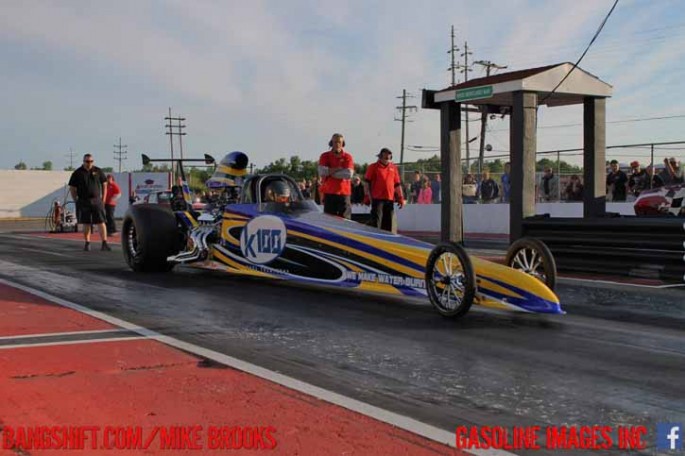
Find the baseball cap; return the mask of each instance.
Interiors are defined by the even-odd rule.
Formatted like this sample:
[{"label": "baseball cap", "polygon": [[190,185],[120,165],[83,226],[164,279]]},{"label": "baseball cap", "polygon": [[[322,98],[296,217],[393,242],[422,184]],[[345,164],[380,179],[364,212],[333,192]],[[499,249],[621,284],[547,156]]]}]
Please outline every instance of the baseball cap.
[{"label": "baseball cap", "polygon": [[637,161],[633,161],[630,163],[630,167],[633,168],[641,166],[639,165],[641,164]]},{"label": "baseball cap", "polygon": [[386,153],[392,156],[392,152],[390,149],[386,148],[382,148],[378,154],[377,155],[378,159],[379,158],[384,154],[382,153]]}]

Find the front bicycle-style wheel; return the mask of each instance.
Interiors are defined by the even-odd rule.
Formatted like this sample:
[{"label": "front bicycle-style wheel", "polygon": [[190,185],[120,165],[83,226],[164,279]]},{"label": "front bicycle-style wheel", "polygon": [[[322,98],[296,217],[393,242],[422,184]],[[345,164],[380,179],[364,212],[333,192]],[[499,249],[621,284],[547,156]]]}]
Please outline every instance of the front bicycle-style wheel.
[{"label": "front bicycle-style wheel", "polygon": [[557,273],[556,264],[553,255],[547,245],[538,239],[530,238],[522,238],[515,241],[508,250],[505,260],[505,264],[511,268],[519,270],[536,278],[547,285],[552,290],[554,290],[557,278]]},{"label": "front bicycle-style wheel", "polygon": [[437,312],[446,317],[455,319],[461,317],[467,313],[474,301],[476,290],[476,279],[474,270],[468,255],[462,246],[454,243],[441,243],[434,248],[428,258],[425,277],[427,292],[431,303]]}]

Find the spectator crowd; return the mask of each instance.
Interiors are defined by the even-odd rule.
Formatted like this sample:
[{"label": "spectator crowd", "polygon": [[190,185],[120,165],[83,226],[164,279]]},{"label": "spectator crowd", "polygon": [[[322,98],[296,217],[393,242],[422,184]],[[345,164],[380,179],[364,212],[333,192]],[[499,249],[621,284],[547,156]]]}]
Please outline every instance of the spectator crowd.
[{"label": "spectator crowd", "polygon": [[[658,168],[651,166],[642,167],[639,161],[630,162],[629,169],[621,169],[619,162],[613,159],[609,164],[606,177],[607,199],[614,202],[634,201],[643,190],[684,183],[683,170],[679,161],[674,157],[664,159],[664,166]],[[470,173],[464,174],[462,189],[463,202],[467,204],[480,203],[509,203],[511,190],[510,163],[506,163],[502,174],[494,176],[486,169],[479,175]],[[560,176],[550,167],[545,167],[537,183],[537,202],[554,202],[558,201],[579,202],[583,199],[584,185],[581,177],[577,174]],[[441,202],[441,189],[442,181],[440,173],[431,172],[423,173],[417,170],[413,172],[409,181],[405,183],[403,189],[407,204],[437,204]],[[305,198],[312,199],[318,204],[323,204],[319,176],[312,179],[303,179],[298,183]],[[354,175],[351,181],[351,204],[356,205],[364,204],[364,176]]]}]

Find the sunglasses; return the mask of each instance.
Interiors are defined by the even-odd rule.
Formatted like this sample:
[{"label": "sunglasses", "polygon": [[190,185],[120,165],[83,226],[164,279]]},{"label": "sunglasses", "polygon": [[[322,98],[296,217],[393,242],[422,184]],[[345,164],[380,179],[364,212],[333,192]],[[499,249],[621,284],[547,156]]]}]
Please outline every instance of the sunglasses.
[{"label": "sunglasses", "polygon": [[84,163],[92,163],[95,161],[93,160],[84,160]]}]

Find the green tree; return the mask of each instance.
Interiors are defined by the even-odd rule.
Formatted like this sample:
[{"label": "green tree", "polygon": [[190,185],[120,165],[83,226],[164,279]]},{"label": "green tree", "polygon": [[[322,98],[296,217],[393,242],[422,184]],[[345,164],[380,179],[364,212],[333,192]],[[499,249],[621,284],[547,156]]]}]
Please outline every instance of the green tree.
[{"label": "green tree", "polygon": [[18,170],[25,170],[28,168],[25,162],[21,161],[13,167],[15,168],[13,169]]},{"label": "green tree", "polygon": [[562,160],[559,161],[546,158],[544,158],[537,161],[536,166],[536,171],[544,171],[544,169],[548,167],[552,168],[556,173],[558,169],[563,174],[569,174],[580,173],[582,172],[582,168],[578,166],[569,164],[569,163]]},{"label": "green tree", "polygon": [[42,165],[42,169],[45,170],[51,171],[53,169],[53,165],[52,161],[44,161]]},{"label": "green tree", "polygon": [[68,166],[64,168],[64,171],[74,171],[75,168],[72,166]]},{"label": "green tree", "polygon": [[110,173],[114,172],[112,167],[104,167],[100,169],[105,173]]},{"label": "green tree", "polygon": [[275,161],[270,163],[263,168],[257,170],[258,173],[287,173],[289,170],[289,164],[285,158],[280,158]]}]

